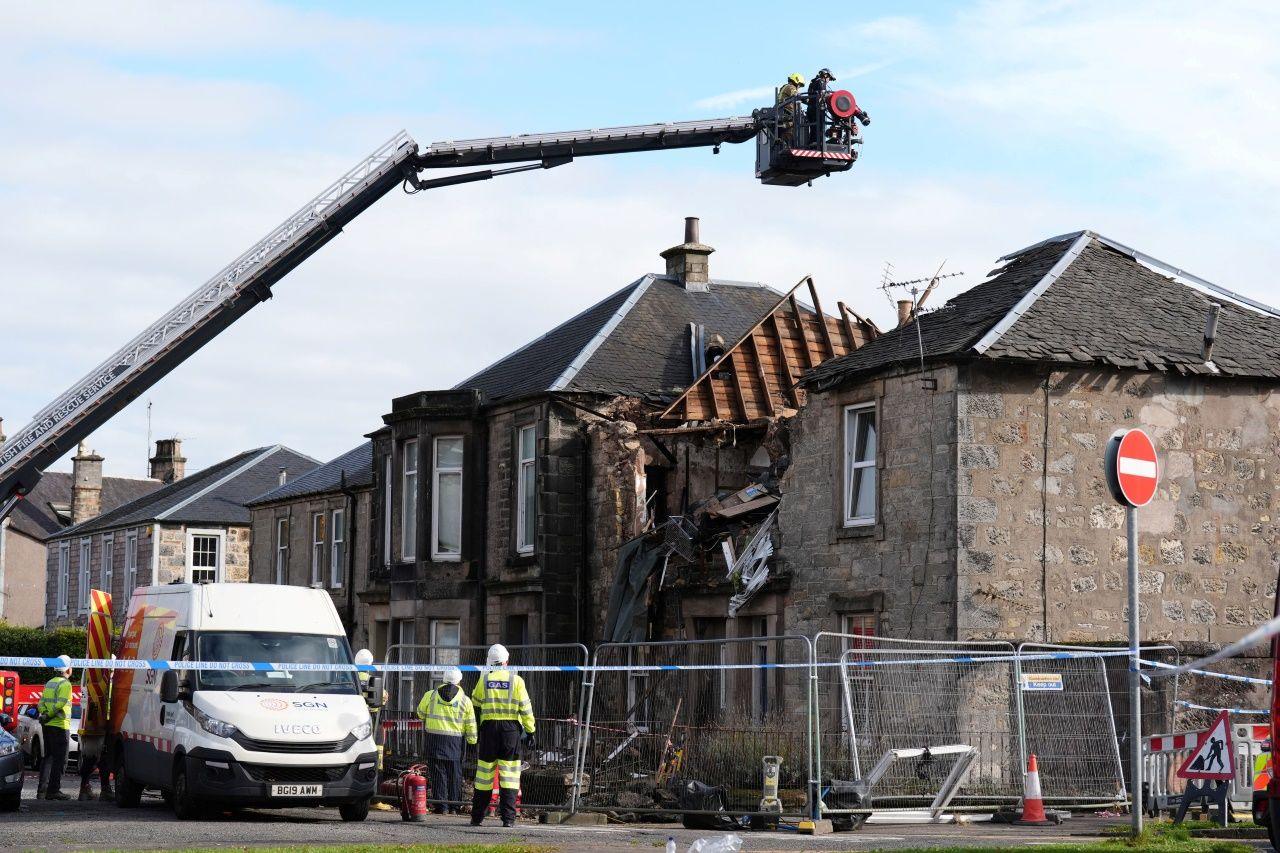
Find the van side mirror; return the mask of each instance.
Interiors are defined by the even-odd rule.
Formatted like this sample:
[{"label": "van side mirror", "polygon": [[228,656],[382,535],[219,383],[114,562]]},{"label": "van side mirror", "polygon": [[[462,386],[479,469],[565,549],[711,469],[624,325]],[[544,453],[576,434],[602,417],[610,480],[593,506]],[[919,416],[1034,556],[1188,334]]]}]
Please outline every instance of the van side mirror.
[{"label": "van side mirror", "polygon": [[189,682],[184,675],[174,670],[166,670],[162,676],[160,687],[160,697],[162,702],[167,703],[190,700],[192,695]]},{"label": "van side mirror", "polygon": [[0,714],[0,727],[7,730],[13,728],[14,722],[12,716],[7,713]]}]

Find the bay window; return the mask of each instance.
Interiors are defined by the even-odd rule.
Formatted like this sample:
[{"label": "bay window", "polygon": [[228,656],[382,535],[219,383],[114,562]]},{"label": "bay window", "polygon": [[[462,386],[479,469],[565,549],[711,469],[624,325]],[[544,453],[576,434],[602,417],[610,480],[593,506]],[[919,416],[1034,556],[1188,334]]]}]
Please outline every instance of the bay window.
[{"label": "bay window", "polygon": [[460,560],[461,550],[463,490],[463,438],[459,436],[435,437],[432,476],[432,560]]},{"label": "bay window", "polygon": [[535,551],[537,498],[536,489],[536,427],[531,425],[519,428],[517,439],[517,490],[516,549],[519,554],[531,554]]}]

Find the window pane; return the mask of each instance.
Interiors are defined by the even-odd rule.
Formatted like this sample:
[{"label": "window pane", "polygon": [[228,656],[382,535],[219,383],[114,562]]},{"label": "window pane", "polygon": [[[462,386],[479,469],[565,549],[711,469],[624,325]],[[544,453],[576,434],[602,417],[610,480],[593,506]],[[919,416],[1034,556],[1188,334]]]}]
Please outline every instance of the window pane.
[{"label": "window pane", "polygon": [[873,410],[857,412],[858,431],[856,449],[856,461],[863,462],[874,461],[876,452],[876,431]]},{"label": "window pane", "polygon": [[852,509],[851,516],[858,518],[873,518],[875,513],[875,486],[876,470],[874,466],[855,468],[853,472],[850,505]]},{"label": "window pane", "polygon": [[520,456],[521,460],[534,459],[535,451],[536,429],[533,427],[525,427],[520,430]]},{"label": "window pane", "polygon": [[463,464],[463,439],[458,437],[436,439],[436,466],[441,469],[452,468],[461,468]]},{"label": "window pane", "polygon": [[460,554],[462,515],[462,475],[458,473],[443,473],[438,475],[437,510],[436,552],[443,554]]},{"label": "window pane", "polygon": [[536,506],[535,473],[533,464],[525,463],[521,468],[520,498],[522,506],[522,524],[520,541],[522,546],[532,547],[535,541],[536,529]]}]

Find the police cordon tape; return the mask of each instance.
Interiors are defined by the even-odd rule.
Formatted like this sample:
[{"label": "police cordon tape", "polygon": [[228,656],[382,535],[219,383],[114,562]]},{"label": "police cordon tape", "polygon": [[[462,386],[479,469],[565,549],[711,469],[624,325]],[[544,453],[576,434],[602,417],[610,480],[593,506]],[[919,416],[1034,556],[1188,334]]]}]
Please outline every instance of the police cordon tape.
[{"label": "police cordon tape", "polygon": [[1207,656],[1190,662],[1151,673],[1151,677],[1168,677],[1201,670],[1208,665],[1237,655],[1241,652],[1272,638],[1280,632],[1280,616],[1276,616],[1238,640]]},{"label": "police cordon tape", "polygon": [[[1271,686],[1273,682],[1269,679],[1259,678],[1228,673],[1215,672],[1199,669],[1192,669],[1185,672],[1198,675],[1239,682],[1259,686]],[[1162,662],[1140,659],[1140,665],[1163,669],[1177,669],[1175,665]]]},{"label": "police cordon tape", "polygon": [[[1014,655],[970,655],[900,660],[865,660],[771,663],[607,666],[581,665],[513,665],[507,668],[520,672],[655,672],[778,669],[808,669],[818,667],[860,667],[1082,659],[1128,656],[1128,650],[1061,652]],[[441,673],[456,667],[459,671],[482,673],[497,668],[485,665],[385,663],[379,664],[252,662],[230,661],[193,661],[97,659],[72,658],[71,667],[83,669],[267,672],[284,671],[361,672],[374,674],[382,672],[416,672]],[[60,658],[0,656],[0,668],[57,668],[63,665]]]},{"label": "police cordon tape", "polygon": [[1210,711],[1219,713],[1225,711],[1231,714],[1250,715],[1263,715],[1270,714],[1270,710],[1258,709],[1250,709],[1218,707],[1201,705],[1184,700],[1175,700],[1175,704],[1182,707],[1194,710]]}]

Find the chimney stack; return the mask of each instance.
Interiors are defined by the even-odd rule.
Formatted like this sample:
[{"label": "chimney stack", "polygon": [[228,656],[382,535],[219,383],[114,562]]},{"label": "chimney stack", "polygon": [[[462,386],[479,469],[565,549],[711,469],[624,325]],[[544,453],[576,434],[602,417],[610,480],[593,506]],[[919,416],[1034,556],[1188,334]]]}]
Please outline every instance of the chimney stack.
[{"label": "chimney stack", "polygon": [[149,476],[165,484],[170,484],[182,479],[185,474],[185,466],[186,458],[182,456],[181,440],[177,438],[156,440],[156,454],[150,460],[150,467]]},{"label": "chimney stack", "polygon": [[666,275],[675,277],[689,292],[707,292],[709,288],[709,255],[716,250],[700,242],[698,217],[686,217],[684,242],[662,252],[660,256],[666,261]]},{"label": "chimney stack", "polygon": [[73,460],[73,476],[71,520],[72,524],[79,524],[95,517],[101,513],[102,474],[103,457],[87,449],[85,442],[80,442],[77,453]]},{"label": "chimney stack", "polygon": [[907,324],[911,319],[914,306],[913,300],[909,299],[897,300],[898,326],[900,327]]}]

